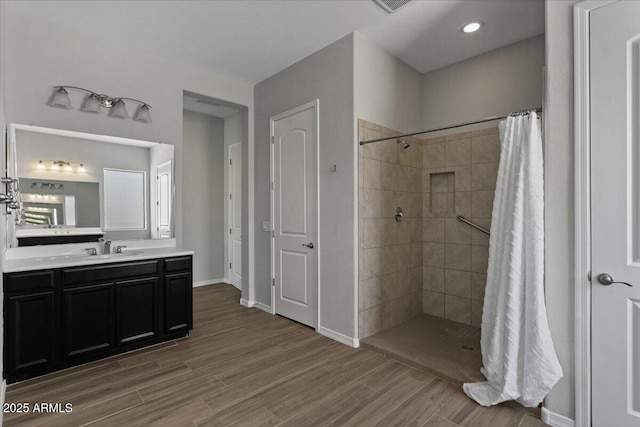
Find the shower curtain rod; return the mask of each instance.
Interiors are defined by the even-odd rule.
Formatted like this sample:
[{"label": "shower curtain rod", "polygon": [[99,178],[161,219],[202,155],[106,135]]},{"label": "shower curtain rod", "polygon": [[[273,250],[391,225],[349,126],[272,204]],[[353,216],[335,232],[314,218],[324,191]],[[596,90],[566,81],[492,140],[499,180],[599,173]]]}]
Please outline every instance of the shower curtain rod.
[{"label": "shower curtain rod", "polygon": [[492,121],[504,119],[512,115],[521,115],[529,112],[530,111],[534,111],[538,113],[542,112],[542,107],[536,107],[538,108],[525,110],[517,112],[512,112],[505,116],[499,116],[489,117],[481,120],[470,122],[453,125],[445,127],[421,131],[382,138],[360,141],[359,144],[363,145],[371,143],[389,140],[405,137],[413,136],[428,133],[452,129]]}]

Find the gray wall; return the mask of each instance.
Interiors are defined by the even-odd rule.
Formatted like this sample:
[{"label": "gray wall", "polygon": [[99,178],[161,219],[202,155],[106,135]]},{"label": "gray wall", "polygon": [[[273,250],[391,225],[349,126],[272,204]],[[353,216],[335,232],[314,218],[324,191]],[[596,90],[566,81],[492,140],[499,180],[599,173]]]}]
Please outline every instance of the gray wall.
[{"label": "gray wall", "polygon": [[[5,46],[1,63],[11,65],[4,69],[6,114],[7,122],[13,122],[175,144],[176,217],[176,238],[182,244],[182,171],[192,167],[182,161],[182,97],[185,90],[247,106],[251,115],[253,104],[253,84],[231,76],[219,74],[170,60],[123,45],[111,42],[77,30],[24,16],[7,8],[3,26]],[[52,93],[52,86],[60,84],[74,85],[117,96],[126,96],[147,101],[152,107],[152,122],[147,124],[129,120],[114,119],[104,114],[97,115],[78,111],[85,94],[75,91],[69,91],[74,110],[52,108],[46,104]],[[249,120],[249,138],[253,137],[253,122]],[[126,105],[131,115],[134,111],[134,102]]]},{"label": "gray wall", "polygon": [[542,81],[545,56],[544,36],[540,35],[523,41],[506,46],[425,74],[423,80],[423,111],[422,128],[427,129],[468,122],[494,116],[504,115],[512,111],[516,111],[542,106]]},{"label": "gray wall", "polygon": [[409,132],[421,129],[423,102],[422,90],[423,74],[414,69],[399,59],[389,54],[374,43],[358,33],[354,33],[354,59],[355,117],[372,122],[385,127],[403,132]]},{"label": "gray wall", "polygon": [[[136,147],[40,133],[20,130],[16,132],[17,169],[20,178],[32,178],[36,180],[62,180],[84,182],[99,182],[100,205],[100,227],[104,228],[103,202],[104,198],[104,168],[146,171],[146,178],[145,189],[149,190],[149,174],[150,152],[148,148]],[[59,160],[83,163],[87,169],[87,173],[70,173],[59,171],[39,170],[35,168],[40,160]],[[107,239],[150,239],[150,231],[149,202],[147,198],[146,216],[147,222],[146,230],[134,231],[111,231],[106,234]],[[29,193],[30,188],[21,188],[24,192]]]},{"label": "gray wall", "polygon": [[547,49],[546,53],[547,75],[545,129],[546,138],[545,151],[545,175],[546,179],[545,200],[545,277],[547,309],[552,334],[558,356],[564,372],[564,377],[554,388],[546,400],[546,406],[549,410],[574,419],[574,383],[575,379],[574,366],[574,296],[573,291],[575,280],[573,272],[575,255],[573,243],[574,239],[574,200],[573,177],[574,172],[573,151],[574,138],[573,131],[573,6],[577,1],[546,1],[546,35]]},{"label": "gray wall", "polygon": [[193,277],[194,283],[223,278],[225,273],[224,264],[224,201],[225,197],[223,172],[225,160],[224,149],[224,121],[216,117],[184,110],[183,123],[183,156],[185,163],[190,166],[184,170],[183,202],[185,206],[184,218],[183,241],[184,245],[194,250],[194,268]]},{"label": "gray wall", "polygon": [[[256,85],[254,93],[255,111],[255,203],[256,221],[255,300],[271,306],[270,253],[270,237],[268,232],[261,231],[261,222],[270,220],[270,136],[269,121],[270,117],[319,98],[319,146],[320,226],[319,265],[321,293],[320,326],[354,338],[355,299],[354,290],[356,279],[354,269],[355,261],[355,195],[354,182],[355,176],[353,74],[353,35],[349,35]],[[337,164],[337,172],[331,174],[330,167]]]}]

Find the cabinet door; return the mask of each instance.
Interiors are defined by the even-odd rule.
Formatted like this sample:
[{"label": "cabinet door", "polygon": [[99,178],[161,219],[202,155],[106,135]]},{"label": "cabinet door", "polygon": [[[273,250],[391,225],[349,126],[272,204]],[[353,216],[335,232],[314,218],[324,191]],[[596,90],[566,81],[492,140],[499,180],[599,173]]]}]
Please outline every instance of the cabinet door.
[{"label": "cabinet door", "polygon": [[116,283],[116,295],[117,345],[124,344],[158,336],[159,335],[158,298],[158,278],[137,279]]},{"label": "cabinet door", "polygon": [[20,296],[7,297],[7,309],[5,326],[7,343],[5,350],[7,369],[10,373],[23,370],[36,369],[52,365],[54,353],[54,309],[53,304],[54,300],[52,291]]},{"label": "cabinet door", "polygon": [[171,274],[165,276],[165,334],[177,332],[183,330],[190,330],[192,327],[192,277],[189,271],[184,273]]},{"label": "cabinet door", "polygon": [[114,285],[110,283],[63,290],[63,325],[64,357],[70,358],[106,350],[114,346]]}]

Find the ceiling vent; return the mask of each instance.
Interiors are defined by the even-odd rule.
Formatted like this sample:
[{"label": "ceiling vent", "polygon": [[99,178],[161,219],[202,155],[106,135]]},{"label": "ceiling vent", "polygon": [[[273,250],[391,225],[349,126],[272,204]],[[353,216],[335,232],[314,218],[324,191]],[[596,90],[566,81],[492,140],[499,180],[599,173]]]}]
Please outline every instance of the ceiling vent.
[{"label": "ceiling vent", "polygon": [[389,13],[393,13],[402,8],[414,0],[374,0],[377,4]]}]

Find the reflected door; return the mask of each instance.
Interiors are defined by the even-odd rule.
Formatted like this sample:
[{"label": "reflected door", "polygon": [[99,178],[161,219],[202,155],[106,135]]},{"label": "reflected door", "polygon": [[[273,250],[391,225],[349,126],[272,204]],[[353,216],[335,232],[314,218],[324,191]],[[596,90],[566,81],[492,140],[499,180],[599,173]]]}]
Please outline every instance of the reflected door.
[{"label": "reflected door", "polygon": [[240,290],[242,277],[242,150],[241,143],[239,142],[229,146],[229,211],[228,215],[229,221],[229,280],[232,285]]},{"label": "reflected door", "polygon": [[640,2],[625,1],[608,4],[590,12],[591,114],[591,194],[592,236],[592,423],[593,427],[608,426],[625,427],[640,426],[640,21]]},{"label": "reflected door", "polygon": [[313,327],[317,326],[317,118],[317,107],[315,102],[285,113],[272,119],[273,171],[273,236],[275,297],[273,301],[276,313]]},{"label": "reflected door", "polygon": [[159,238],[171,238],[171,210],[172,200],[171,196],[172,180],[172,161],[168,161],[157,166],[157,172],[157,217],[158,219],[157,234]]}]

